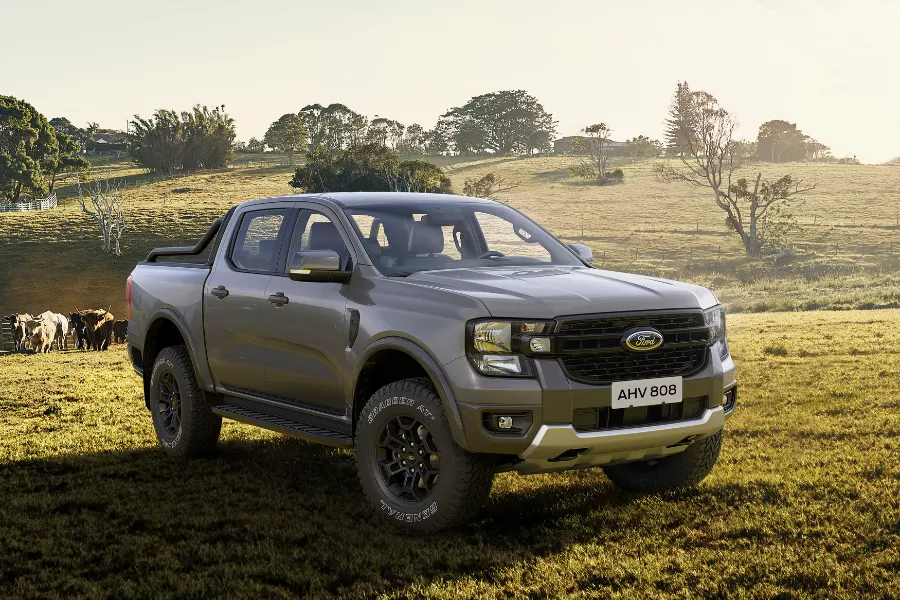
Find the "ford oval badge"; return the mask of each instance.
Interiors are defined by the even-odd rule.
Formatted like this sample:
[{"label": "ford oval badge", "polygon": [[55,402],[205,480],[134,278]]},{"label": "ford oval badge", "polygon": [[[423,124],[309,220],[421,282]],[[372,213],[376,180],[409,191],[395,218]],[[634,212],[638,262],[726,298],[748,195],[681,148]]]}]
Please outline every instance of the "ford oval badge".
[{"label": "ford oval badge", "polygon": [[663,334],[654,329],[642,329],[628,334],[622,341],[624,346],[631,351],[642,352],[654,350],[662,346],[664,339]]}]

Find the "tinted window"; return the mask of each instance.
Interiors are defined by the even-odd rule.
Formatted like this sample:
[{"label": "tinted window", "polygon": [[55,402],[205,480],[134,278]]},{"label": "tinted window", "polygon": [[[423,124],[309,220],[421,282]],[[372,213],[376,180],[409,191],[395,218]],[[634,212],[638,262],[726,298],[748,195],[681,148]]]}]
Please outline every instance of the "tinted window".
[{"label": "tinted window", "polygon": [[373,263],[386,275],[403,276],[419,271],[464,268],[545,266],[550,265],[581,267],[583,263],[567,248],[527,217],[501,204],[493,203],[448,203],[425,201],[416,202],[351,206],[345,209],[364,240]]},{"label": "tinted window", "polygon": [[272,270],[278,253],[280,237],[283,233],[288,209],[273,209],[249,212],[244,214],[231,252],[231,260],[237,268],[251,271],[268,272]]},{"label": "tinted window", "polygon": [[300,211],[292,236],[286,263],[285,270],[289,267],[292,258],[297,252],[311,250],[333,250],[341,256],[343,266],[347,269],[349,254],[346,245],[339,231],[339,226],[323,213],[309,209],[305,209]]}]

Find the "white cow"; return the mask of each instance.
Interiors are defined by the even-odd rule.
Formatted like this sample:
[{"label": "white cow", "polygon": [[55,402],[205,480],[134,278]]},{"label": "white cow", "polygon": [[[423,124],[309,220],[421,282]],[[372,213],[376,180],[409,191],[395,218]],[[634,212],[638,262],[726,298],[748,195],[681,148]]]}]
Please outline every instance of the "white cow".
[{"label": "white cow", "polygon": [[69,319],[61,314],[50,311],[46,311],[34,318],[40,320],[44,320],[52,323],[55,329],[55,337],[58,350],[67,350],[67,338],[69,331]]}]

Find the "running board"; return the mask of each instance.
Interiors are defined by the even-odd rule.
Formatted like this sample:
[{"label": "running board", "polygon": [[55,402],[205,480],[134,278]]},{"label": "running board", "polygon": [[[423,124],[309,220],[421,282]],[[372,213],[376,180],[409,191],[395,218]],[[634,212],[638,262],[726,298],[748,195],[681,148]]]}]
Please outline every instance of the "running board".
[{"label": "running board", "polygon": [[214,413],[227,418],[281,433],[298,437],[311,441],[341,447],[350,447],[353,443],[352,437],[343,433],[308,424],[295,420],[273,415],[255,410],[229,404],[218,404],[211,407]]}]

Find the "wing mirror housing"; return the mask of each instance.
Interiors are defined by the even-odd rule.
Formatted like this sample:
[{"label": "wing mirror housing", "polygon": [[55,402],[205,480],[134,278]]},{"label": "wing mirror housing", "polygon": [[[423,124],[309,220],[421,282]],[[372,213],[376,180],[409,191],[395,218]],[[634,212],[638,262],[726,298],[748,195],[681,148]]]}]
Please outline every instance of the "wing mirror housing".
[{"label": "wing mirror housing", "polygon": [[340,255],[333,250],[308,250],[295,253],[290,262],[288,270],[289,278],[294,281],[327,282],[335,282],[344,283],[350,279],[351,272],[342,270],[342,263]]},{"label": "wing mirror housing", "polygon": [[593,265],[593,257],[591,249],[587,246],[583,244],[569,244],[568,246],[581,260],[590,265]]}]

